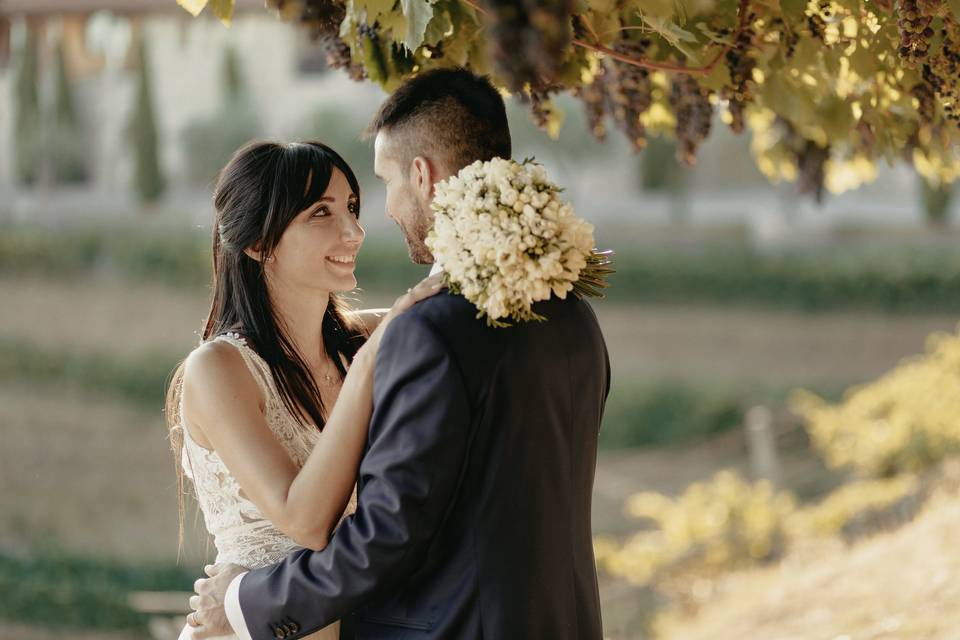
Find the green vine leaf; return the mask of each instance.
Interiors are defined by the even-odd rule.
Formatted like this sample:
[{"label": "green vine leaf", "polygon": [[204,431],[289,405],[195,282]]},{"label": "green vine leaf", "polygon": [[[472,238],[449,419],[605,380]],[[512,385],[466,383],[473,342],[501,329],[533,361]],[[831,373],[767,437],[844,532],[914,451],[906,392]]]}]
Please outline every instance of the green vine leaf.
[{"label": "green vine leaf", "polygon": [[430,0],[401,0],[402,12],[406,19],[406,29],[403,41],[405,47],[412,52],[419,48],[423,42],[427,27],[434,15],[434,8]]}]

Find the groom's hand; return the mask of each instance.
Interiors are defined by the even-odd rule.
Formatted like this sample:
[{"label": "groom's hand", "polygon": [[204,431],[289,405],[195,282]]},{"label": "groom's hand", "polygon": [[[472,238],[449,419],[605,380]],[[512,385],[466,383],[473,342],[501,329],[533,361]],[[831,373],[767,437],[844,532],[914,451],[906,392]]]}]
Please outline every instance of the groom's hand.
[{"label": "groom's hand", "polygon": [[189,605],[194,611],[187,615],[187,624],[192,627],[192,637],[197,640],[221,636],[232,635],[233,631],[227,619],[224,607],[225,594],[233,578],[247,570],[246,568],[233,564],[205,565],[204,570],[209,577],[198,579],[194,585],[195,595],[190,598]]}]

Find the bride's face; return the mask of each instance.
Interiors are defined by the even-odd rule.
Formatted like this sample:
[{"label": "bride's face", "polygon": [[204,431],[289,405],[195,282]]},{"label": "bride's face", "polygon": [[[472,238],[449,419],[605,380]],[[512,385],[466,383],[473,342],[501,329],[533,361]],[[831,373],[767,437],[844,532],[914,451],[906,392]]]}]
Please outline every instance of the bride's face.
[{"label": "bride's face", "polygon": [[299,213],[286,228],[272,255],[273,260],[268,260],[265,266],[269,281],[299,289],[338,292],[349,291],[358,285],[354,274],[356,257],[366,235],[359,222],[359,197],[352,190],[344,174],[334,167],[329,185],[320,199]]}]

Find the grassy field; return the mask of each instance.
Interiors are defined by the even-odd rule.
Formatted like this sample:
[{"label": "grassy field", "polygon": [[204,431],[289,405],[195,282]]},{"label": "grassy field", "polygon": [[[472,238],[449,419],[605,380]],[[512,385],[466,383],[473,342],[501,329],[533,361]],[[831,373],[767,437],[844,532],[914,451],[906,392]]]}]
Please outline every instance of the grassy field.
[{"label": "grassy field", "polygon": [[[0,419],[5,441],[0,450],[0,479],[6,491],[0,521],[0,548],[12,553],[40,551],[139,563],[175,563],[177,520],[173,470],[159,404],[128,402],[74,382],[11,379],[0,388]],[[616,381],[676,380],[692,383],[788,388],[792,386],[843,385],[875,377],[905,356],[922,351],[926,335],[936,330],[953,330],[957,319],[948,315],[885,315],[844,312],[806,314],[727,307],[617,304],[603,300],[595,305],[608,343]],[[0,340],[51,353],[87,353],[132,362],[161,355],[174,362],[195,344],[208,299],[204,290],[100,277],[79,284],[27,277],[0,279],[0,295],[6,310],[0,317]],[[747,451],[740,430],[682,445],[602,452],[596,482],[594,521],[596,533],[621,535],[637,527],[621,513],[625,497],[644,489],[679,494],[690,482],[706,478],[722,467],[748,471]],[[802,432],[785,423],[779,435],[785,485],[802,497],[818,495],[838,481],[811,455]],[[636,610],[646,593],[605,577],[602,588],[605,618],[611,640],[640,638]],[[195,512],[189,516],[184,567],[198,569],[211,554]],[[0,636],[42,640],[59,635],[10,621],[0,625]],[[363,293],[364,306],[389,304],[394,292]],[[71,632],[70,637],[126,640],[124,634]],[[738,637],[780,637],[749,633]]]},{"label": "grassy field", "polygon": [[[783,311],[695,306],[630,305],[598,300],[595,304],[607,342],[615,375],[622,378],[762,381],[787,385],[820,383],[845,384],[877,376],[906,355],[922,352],[926,336],[935,331],[954,331],[959,318],[950,314],[887,315],[846,312],[802,314]],[[122,355],[163,352],[185,354],[195,344],[207,308],[208,294],[201,290],[122,281],[94,280],[78,284],[46,280],[0,278],[0,296],[7,310],[0,318],[0,337],[18,337],[46,347],[76,349]],[[395,292],[362,292],[361,306],[385,306],[396,296]]]}]

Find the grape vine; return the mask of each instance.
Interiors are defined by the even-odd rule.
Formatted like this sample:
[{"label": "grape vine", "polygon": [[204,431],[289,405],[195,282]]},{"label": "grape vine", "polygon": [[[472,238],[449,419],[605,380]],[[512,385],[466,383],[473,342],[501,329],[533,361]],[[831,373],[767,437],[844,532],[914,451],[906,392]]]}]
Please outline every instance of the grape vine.
[{"label": "grape vine", "polygon": [[[876,177],[876,161],[900,156],[931,182],[947,183],[960,179],[960,0],[719,0],[712,4],[685,0],[265,0],[279,18],[300,24],[325,47],[329,62],[355,79],[376,82],[389,91],[416,73],[438,67],[463,66],[492,77],[495,83],[527,103],[536,122],[555,135],[561,116],[551,97],[568,91],[581,100],[591,134],[605,140],[614,127],[640,153],[651,134],[676,137],[679,159],[690,166],[711,130],[714,111],[737,133],[749,131],[757,165],[771,180],[795,180],[802,191],[820,199],[825,192],[853,188]],[[196,15],[208,0],[176,0]],[[219,18],[232,0],[209,0]]]}]

